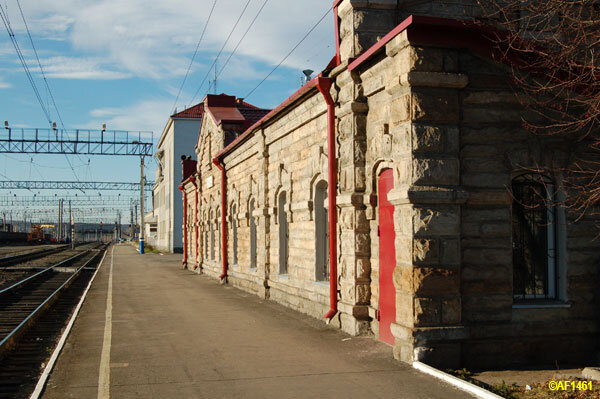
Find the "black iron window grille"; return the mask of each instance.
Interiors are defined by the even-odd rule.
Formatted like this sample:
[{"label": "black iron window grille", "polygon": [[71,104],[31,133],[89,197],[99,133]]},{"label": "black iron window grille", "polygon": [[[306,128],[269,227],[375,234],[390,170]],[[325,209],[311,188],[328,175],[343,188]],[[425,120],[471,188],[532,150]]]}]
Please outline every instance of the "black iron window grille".
[{"label": "black iron window grille", "polygon": [[536,174],[531,173],[517,176],[512,183],[513,200],[512,213],[513,284],[513,291],[515,299],[519,300],[536,299],[555,299],[557,290],[556,267],[556,246],[555,211],[553,204],[554,187],[550,179]]}]

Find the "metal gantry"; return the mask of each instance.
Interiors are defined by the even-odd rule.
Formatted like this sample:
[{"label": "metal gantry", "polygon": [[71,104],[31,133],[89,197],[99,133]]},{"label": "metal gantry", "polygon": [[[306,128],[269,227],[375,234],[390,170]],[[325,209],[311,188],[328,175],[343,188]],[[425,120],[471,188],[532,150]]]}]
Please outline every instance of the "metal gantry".
[{"label": "metal gantry", "polygon": [[[90,182],[68,181],[0,181],[0,189],[5,189],[14,190],[18,189],[37,190],[43,190],[47,189],[52,190],[79,190],[83,191],[87,190],[96,191],[110,190],[125,191],[139,191],[142,185],[138,182],[134,183],[120,182]],[[154,184],[153,182],[145,182],[145,191],[151,191]]]},{"label": "metal gantry", "polygon": [[0,153],[65,154],[98,155],[141,156],[153,156],[153,132],[133,131],[74,129],[24,128],[11,128],[5,121],[5,129],[0,132]]},{"label": "metal gantry", "polygon": [[137,204],[139,200],[137,197],[117,196],[85,195],[79,196],[75,195],[69,196],[43,196],[39,195],[27,196],[8,195],[6,196],[0,196],[0,207],[45,207],[54,205],[60,199],[67,201],[72,201],[73,205],[96,206],[112,206]]}]

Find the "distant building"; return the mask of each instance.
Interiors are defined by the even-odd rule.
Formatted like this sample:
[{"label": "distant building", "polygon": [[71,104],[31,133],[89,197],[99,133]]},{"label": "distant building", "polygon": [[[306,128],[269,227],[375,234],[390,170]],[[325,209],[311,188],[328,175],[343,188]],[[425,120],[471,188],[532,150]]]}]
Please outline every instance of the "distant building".
[{"label": "distant building", "polygon": [[182,180],[181,161],[181,155],[192,153],[197,139],[204,111],[204,104],[200,103],[175,114],[171,115],[164,129],[159,141],[156,156],[159,164],[156,174],[156,181],[153,191],[153,212],[157,231],[153,233],[157,236],[152,238],[150,243],[158,249],[170,252],[182,252],[182,233],[180,221],[182,220],[182,204],[178,186]]},{"label": "distant building", "polygon": [[144,232],[145,242],[149,245],[153,247],[157,247],[158,233],[158,227],[157,218],[154,209],[144,214]]}]

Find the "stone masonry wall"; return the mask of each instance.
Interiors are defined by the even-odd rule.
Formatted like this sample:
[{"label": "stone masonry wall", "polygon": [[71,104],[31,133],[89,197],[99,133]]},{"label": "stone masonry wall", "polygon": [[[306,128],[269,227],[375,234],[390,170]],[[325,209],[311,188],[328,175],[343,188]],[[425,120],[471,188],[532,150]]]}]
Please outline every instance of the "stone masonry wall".
[{"label": "stone masonry wall", "polygon": [[[228,248],[229,264],[228,282],[235,286],[281,303],[300,311],[321,318],[327,312],[329,304],[329,281],[318,281],[315,275],[315,231],[314,202],[315,188],[319,182],[327,181],[327,132],[326,103],[316,88],[266,126],[254,132],[252,136],[225,156],[223,160],[227,171]],[[216,231],[219,227],[220,214],[216,213],[220,200],[220,171],[209,161],[221,148],[211,137],[222,137],[224,127],[216,127],[208,116],[202,128],[198,154],[201,183],[201,208],[200,257],[201,271],[216,278],[221,272],[219,257],[214,261],[205,257],[206,247],[210,245],[210,225]],[[348,238],[341,231],[338,250],[342,267],[340,302],[340,312],[333,323],[353,334],[364,332],[368,315],[365,311],[358,317],[360,305],[368,304],[368,257],[366,263],[356,259],[356,254],[365,244],[364,239]],[[279,229],[278,216],[281,211],[286,213],[289,229],[288,274],[279,274]],[[257,263],[252,267],[250,256],[250,233],[251,217],[256,225]],[[353,235],[353,215],[342,211],[340,226]],[[233,261],[233,223],[237,223],[237,265]],[[364,269],[360,276],[362,289],[357,287],[355,270],[350,268],[350,262]],[[277,197],[285,190],[288,201],[284,209],[278,209]],[[339,152],[343,166],[346,155],[346,143],[342,143]],[[214,187],[208,188],[206,182],[213,175]],[[349,169],[345,179],[350,179],[355,171]],[[343,187],[351,187],[353,183],[344,181]],[[250,201],[254,202],[254,211],[250,213]],[[337,92],[332,88],[332,94],[337,98]],[[235,204],[236,214],[230,213]]]},{"label": "stone masonry wall", "polygon": [[[513,292],[511,179],[530,167],[566,166],[579,148],[564,140],[535,137],[521,128],[522,107],[511,90],[508,69],[458,48],[442,48],[411,42],[403,32],[387,43],[384,51],[349,73],[348,60],[362,52],[403,17],[397,1],[343,1],[339,6],[342,64],[328,73],[334,82],[331,93],[336,105],[338,254],[339,312],[333,323],[351,334],[379,334],[379,221],[377,181],[383,169],[393,169],[394,187],[387,197],[394,207],[396,316],[391,331],[395,339],[394,356],[408,362],[419,360],[442,367],[485,367],[527,362],[587,360],[597,348],[598,318],[598,262],[600,258],[600,240],[593,241],[596,231],[594,218],[572,223],[574,215],[558,207],[556,213],[559,295],[558,300],[525,304],[515,302]],[[227,179],[229,284],[319,318],[329,309],[329,283],[315,278],[315,231],[314,196],[316,184],[328,178],[326,101],[314,88],[280,112],[224,157]],[[221,274],[220,225],[220,170],[210,161],[223,147],[224,134],[233,126],[217,126],[208,115],[203,122],[198,149],[198,181],[200,200],[200,251],[195,256],[200,271],[216,278]],[[280,233],[279,215],[285,213],[289,229],[288,273],[279,271]],[[250,225],[256,223],[256,265],[250,258]],[[233,224],[237,231],[237,263],[233,262]],[[215,260],[210,259],[210,231],[215,235]],[[279,210],[278,196],[285,191],[288,203]],[[403,2],[410,5],[428,7],[424,2]],[[560,176],[553,176],[556,186],[560,188]]]},{"label": "stone masonry wall", "polygon": [[[509,72],[506,68],[460,50],[422,46],[408,42],[401,33],[386,46],[386,57],[379,56],[353,77],[357,101],[367,101],[366,119],[358,119],[355,124],[363,129],[367,137],[365,202],[370,225],[370,301],[371,329],[378,334],[378,324],[374,317],[378,308],[378,222],[376,182],[380,171],[393,168],[395,187],[388,197],[395,206],[396,246],[397,263],[395,273],[397,320],[391,327],[396,340],[394,351],[397,358],[407,361],[420,360],[445,367],[487,367],[537,362],[559,363],[589,360],[597,347],[594,336],[598,330],[598,270],[600,243],[593,240],[592,220],[582,221],[589,230],[585,239],[585,227],[569,224],[573,217],[558,206],[556,213],[559,273],[559,299],[553,302],[522,305],[513,299],[512,233],[510,184],[512,177],[531,168],[568,165],[570,151],[578,150],[563,140],[534,137],[520,126],[523,109],[508,82]],[[560,176],[555,176],[556,184],[560,185]]]}]

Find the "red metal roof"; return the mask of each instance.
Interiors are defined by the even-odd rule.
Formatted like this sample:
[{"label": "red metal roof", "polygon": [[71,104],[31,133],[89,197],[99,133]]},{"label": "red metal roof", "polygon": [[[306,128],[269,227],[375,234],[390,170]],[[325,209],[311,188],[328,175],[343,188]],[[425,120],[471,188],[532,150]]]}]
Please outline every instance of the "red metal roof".
[{"label": "red metal roof", "polygon": [[218,125],[225,123],[240,123],[248,126],[260,119],[271,110],[261,109],[255,106],[233,96],[229,96],[225,94],[215,95],[209,95],[206,96],[206,101],[208,113],[210,114]]},{"label": "red metal roof", "polygon": [[200,103],[193,106],[175,114],[171,115],[171,118],[202,118],[204,115],[204,103]]},{"label": "red metal roof", "polygon": [[259,120],[263,117],[271,111],[267,109],[261,109],[253,106],[247,107],[249,106],[239,107],[238,105],[238,110],[246,120],[252,123],[252,124]]}]

